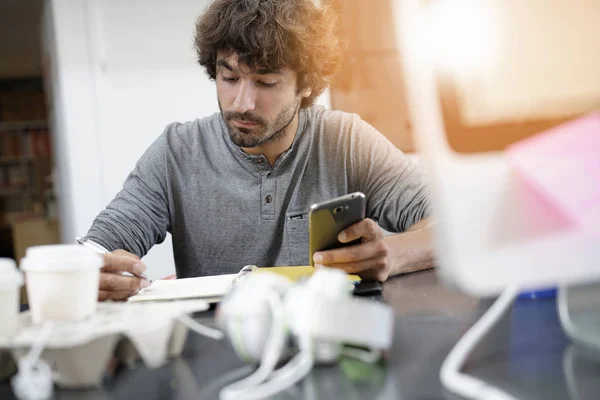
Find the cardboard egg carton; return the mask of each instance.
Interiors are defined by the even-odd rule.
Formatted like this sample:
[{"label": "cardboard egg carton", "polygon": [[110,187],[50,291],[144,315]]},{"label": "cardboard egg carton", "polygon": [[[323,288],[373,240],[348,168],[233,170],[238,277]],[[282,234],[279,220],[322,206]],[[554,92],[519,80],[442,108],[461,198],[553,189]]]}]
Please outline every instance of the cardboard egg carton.
[{"label": "cardboard egg carton", "polygon": [[[176,319],[180,316],[206,310],[210,305],[201,299],[165,302],[115,303],[111,302],[99,303],[95,314],[84,320],[75,322],[53,321],[53,329],[40,357],[51,366],[54,382],[59,386],[73,388],[99,387],[109,362],[115,356],[120,362],[131,363],[140,358],[148,368],[156,368],[162,365],[168,358],[180,355],[189,329]],[[13,363],[24,357],[40,334],[43,326],[33,324],[29,312],[20,313],[19,328],[17,333],[9,337],[0,335],[0,371],[9,371]]]}]

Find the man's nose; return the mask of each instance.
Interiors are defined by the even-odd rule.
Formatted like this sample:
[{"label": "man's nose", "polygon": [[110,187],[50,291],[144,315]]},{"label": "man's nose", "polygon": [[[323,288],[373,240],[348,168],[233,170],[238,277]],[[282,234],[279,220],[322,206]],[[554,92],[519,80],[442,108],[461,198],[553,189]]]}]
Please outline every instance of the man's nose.
[{"label": "man's nose", "polygon": [[233,106],[234,110],[239,113],[243,113],[247,111],[252,111],[255,109],[256,93],[255,89],[251,83],[242,81],[238,86],[236,95]]}]

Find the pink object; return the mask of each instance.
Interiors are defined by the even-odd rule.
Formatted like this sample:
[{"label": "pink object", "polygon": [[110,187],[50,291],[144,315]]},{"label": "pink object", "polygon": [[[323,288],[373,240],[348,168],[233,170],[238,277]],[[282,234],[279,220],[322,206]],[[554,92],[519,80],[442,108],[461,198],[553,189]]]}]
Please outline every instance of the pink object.
[{"label": "pink object", "polygon": [[595,112],[561,125],[514,144],[507,149],[507,154],[510,164],[523,180],[548,201],[553,207],[544,207],[547,219],[554,219],[557,215],[550,215],[553,209],[568,218],[577,229],[589,234],[600,236],[600,112]]}]

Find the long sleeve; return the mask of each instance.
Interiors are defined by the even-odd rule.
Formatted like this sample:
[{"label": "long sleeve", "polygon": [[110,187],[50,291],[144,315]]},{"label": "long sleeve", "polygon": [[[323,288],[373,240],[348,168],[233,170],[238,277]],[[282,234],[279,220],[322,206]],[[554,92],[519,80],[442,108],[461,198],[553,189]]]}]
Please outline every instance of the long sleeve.
[{"label": "long sleeve", "polygon": [[350,139],[350,151],[349,156],[352,161],[353,176],[357,190],[363,191],[367,197],[367,216],[376,220],[385,229],[392,232],[403,232],[417,222],[430,214],[429,192],[423,175],[404,153],[399,150],[372,126],[355,116],[352,125]]},{"label": "long sleeve", "polygon": [[101,213],[95,219],[86,237],[104,245],[108,250],[124,249],[141,257],[145,255],[153,245],[163,242],[170,227],[169,196],[168,187],[169,183],[165,156],[166,152],[166,133],[163,133],[148,149],[137,163],[135,168],[129,175],[124,184],[123,188]]}]

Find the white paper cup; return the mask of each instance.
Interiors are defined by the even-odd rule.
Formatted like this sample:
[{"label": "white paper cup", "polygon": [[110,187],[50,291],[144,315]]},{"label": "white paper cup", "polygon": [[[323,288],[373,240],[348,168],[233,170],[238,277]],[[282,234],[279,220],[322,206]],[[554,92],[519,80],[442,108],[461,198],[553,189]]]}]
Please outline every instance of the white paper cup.
[{"label": "white paper cup", "polygon": [[18,271],[15,260],[7,258],[0,258],[0,336],[9,336],[14,334],[18,328],[19,302],[20,294],[19,290],[23,282],[22,274]]},{"label": "white paper cup", "polygon": [[81,245],[47,245],[27,248],[26,255],[21,262],[21,268],[25,273],[25,277],[30,309],[33,322],[38,324],[48,320],[61,320],[74,321],[83,319],[95,313],[97,302],[99,286],[100,269],[104,263],[101,255]]}]

